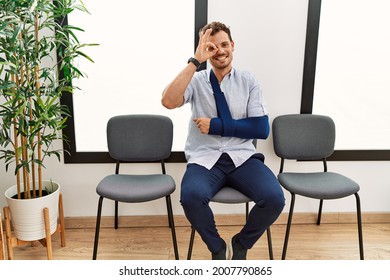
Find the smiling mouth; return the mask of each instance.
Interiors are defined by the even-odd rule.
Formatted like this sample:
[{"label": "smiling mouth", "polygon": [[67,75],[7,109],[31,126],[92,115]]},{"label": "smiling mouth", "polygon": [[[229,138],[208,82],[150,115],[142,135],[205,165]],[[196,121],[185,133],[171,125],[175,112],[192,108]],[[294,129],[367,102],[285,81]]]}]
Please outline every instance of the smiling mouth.
[{"label": "smiling mouth", "polygon": [[225,61],[227,58],[226,54],[225,56],[222,56],[214,57],[214,60],[219,61]]}]

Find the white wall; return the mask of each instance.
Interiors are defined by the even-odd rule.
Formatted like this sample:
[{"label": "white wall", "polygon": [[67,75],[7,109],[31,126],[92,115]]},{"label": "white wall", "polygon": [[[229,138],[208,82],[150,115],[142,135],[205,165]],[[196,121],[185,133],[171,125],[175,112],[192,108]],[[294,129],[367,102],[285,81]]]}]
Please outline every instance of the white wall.
[{"label": "white wall", "polygon": [[[235,43],[235,52],[234,65],[239,68],[244,68],[254,72],[262,83],[265,96],[272,121],[275,116],[288,113],[299,113],[305,40],[307,8],[307,0],[239,0],[209,0],[209,20],[218,20],[230,25]],[[103,176],[110,174],[114,171],[114,166],[110,164],[64,164],[53,158],[47,163],[46,178],[51,178],[61,184],[66,217],[87,216],[96,216],[98,196],[95,191],[96,185]],[[343,173],[357,181],[361,187],[360,193],[363,212],[390,212],[390,178],[388,174],[390,167],[390,161],[373,161],[371,162],[329,162],[329,170]],[[120,209],[121,215],[157,215],[166,213],[164,200],[136,205],[124,205]],[[177,183],[177,189],[172,198],[175,214],[184,214],[179,202],[180,184],[185,168],[185,163],[169,163],[166,171],[173,176]],[[258,150],[266,155],[266,164],[277,174],[279,167],[279,160],[274,154],[272,144],[272,137],[259,143]],[[324,207],[324,212],[353,212],[356,206],[352,197],[341,200],[325,202]],[[0,193],[4,193],[7,188],[15,183],[12,173],[5,173],[4,163],[1,163],[0,174]],[[297,198],[296,211],[303,212],[317,212],[317,201]],[[139,174],[145,171],[154,171],[159,172],[159,164],[136,164],[121,168],[124,172],[128,168]],[[242,213],[242,206],[214,205],[215,213]],[[113,203],[106,201],[103,208],[103,215],[113,215]],[[292,170],[297,168],[297,162],[288,162],[286,167]],[[288,211],[290,195],[286,193],[286,205],[284,212]],[[0,206],[4,207],[6,203],[3,195],[0,195]],[[309,164],[304,163],[305,170]]]}]

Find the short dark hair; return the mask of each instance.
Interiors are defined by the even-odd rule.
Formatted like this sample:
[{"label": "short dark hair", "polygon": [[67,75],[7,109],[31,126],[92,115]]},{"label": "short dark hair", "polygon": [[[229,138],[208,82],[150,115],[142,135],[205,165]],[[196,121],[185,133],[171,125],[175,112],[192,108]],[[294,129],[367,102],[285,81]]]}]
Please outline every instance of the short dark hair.
[{"label": "short dark hair", "polygon": [[232,39],[230,28],[224,24],[223,23],[214,21],[206,25],[199,30],[200,34],[204,33],[207,30],[211,28],[212,30],[211,35],[213,35],[219,32],[219,31],[223,31],[227,33],[230,41],[234,41]]}]

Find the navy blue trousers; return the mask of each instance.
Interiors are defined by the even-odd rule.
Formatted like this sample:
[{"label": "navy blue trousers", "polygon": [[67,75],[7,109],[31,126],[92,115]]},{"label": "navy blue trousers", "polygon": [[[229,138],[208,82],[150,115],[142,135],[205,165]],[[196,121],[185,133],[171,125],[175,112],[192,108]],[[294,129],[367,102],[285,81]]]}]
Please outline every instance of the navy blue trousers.
[{"label": "navy blue trousers", "polygon": [[210,251],[214,253],[220,250],[223,241],[220,236],[216,227],[213,213],[209,205],[211,198],[222,188],[227,185],[238,190],[253,200],[256,203],[250,211],[248,219],[246,223],[240,232],[238,238],[240,242],[245,248],[250,249],[262,235],[269,226],[273,224],[283,210],[285,203],[284,193],[276,177],[272,172],[257,155],[253,156],[240,166],[237,169],[228,154],[224,153],[211,170],[197,164],[188,164],[181,185],[181,203],[187,218],[191,224],[199,234],[207,246]]}]

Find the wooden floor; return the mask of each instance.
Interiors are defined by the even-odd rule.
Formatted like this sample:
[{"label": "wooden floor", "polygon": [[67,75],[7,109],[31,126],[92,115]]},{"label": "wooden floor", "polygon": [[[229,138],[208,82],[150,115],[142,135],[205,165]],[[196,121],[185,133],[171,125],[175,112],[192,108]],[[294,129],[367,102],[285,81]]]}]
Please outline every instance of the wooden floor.
[{"label": "wooden floor", "polygon": [[[296,260],[359,260],[359,254],[356,224],[350,223],[343,224],[339,223],[334,224],[326,223],[319,226],[312,224],[293,224],[290,237],[287,259]],[[174,256],[170,230],[164,226],[143,226],[139,227],[123,227],[116,230],[112,228],[102,228],[100,236],[98,259],[105,260],[173,260]],[[52,235],[53,249],[53,258],[57,260],[90,260],[92,256],[94,235],[94,226],[86,228],[66,228],[66,247],[61,247],[59,234]],[[390,223],[368,223],[363,225],[364,251],[366,260],[390,260]],[[43,260],[47,258],[46,249],[37,241],[36,244],[13,248],[14,259],[21,260]],[[274,258],[280,260],[285,231],[285,224],[276,224],[271,227],[272,235]],[[177,225],[176,230],[178,242],[180,259],[186,259],[190,232],[190,227],[185,225]],[[265,234],[248,253],[248,259],[268,259],[268,249]],[[210,259],[210,254],[198,235],[196,236],[192,259],[199,260],[205,260]],[[241,226],[218,226],[220,234],[227,242],[240,230]]]}]

